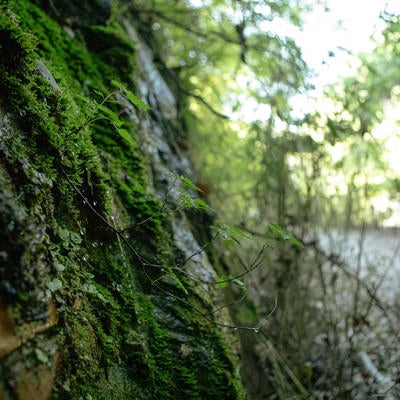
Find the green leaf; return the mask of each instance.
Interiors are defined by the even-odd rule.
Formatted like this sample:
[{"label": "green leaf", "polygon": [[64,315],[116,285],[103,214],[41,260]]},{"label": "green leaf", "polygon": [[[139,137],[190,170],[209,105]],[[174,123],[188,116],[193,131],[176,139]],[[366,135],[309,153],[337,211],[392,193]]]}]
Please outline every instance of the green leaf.
[{"label": "green leaf", "polygon": [[211,209],[204,200],[199,198],[195,198],[194,203],[195,203],[194,207],[197,209],[205,210],[207,211],[211,210]]},{"label": "green leaf", "polygon": [[29,296],[26,293],[19,290],[17,290],[17,294],[18,298],[21,302],[25,302],[29,300]]},{"label": "green leaf", "polygon": [[96,94],[103,99],[104,99],[104,95],[101,91],[94,89],[94,93]]},{"label": "green leaf", "polygon": [[145,103],[137,96],[134,93],[127,89],[126,88],[123,94],[128,98],[128,99],[131,103],[141,109],[148,110],[149,110],[152,108]]},{"label": "green leaf", "polygon": [[185,186],[196,191],[201,191],[201,189],[200,189],[193,183],[191,179],[187,177],[181,177],[183,176],[179,177],[179,178],[184,186]]},{"label": "green leaf", "polygon": [[73,232],[70,232],[70,239],[72,243],[77,244],[81,244],[82,240],[81,236],[77,233]]},{"label": "green leaf", "polygon": [[170,278],[173,279],[186,295],[188,295],[188,291],[187,290],[180,279],[179,278],[172,270],[172,269],[169,268],[167,273]]},{"label": "green leaf", "polygon": [[250,239],[253,237],[250,234],[235,226],[231,226],[230,229],[231,235],[234,235],[242,237],[243,238]]},{"label": "green leaf", "polygon": [[59,278],[55,278],[47,284],[47,286],[51,293],[52,291],[53,293],[61,289],[63,285]]},{"label": "green leaf", "polygon": [[55,261],[54,266],[55,270],[58,272],[62,272],[65,270],[65,266],[62,263],[56,262]]},{"label": "green leaf", "polygon": [[102,104],[97,104],[96,108],[100,111],[108,118],[117,126],[119,127],[121,125],[122,121],[120,121],[118,114]]},{"label": "green leaf", "polygon": [[35,353],[37,360],[43,363],[47,364],[49,361],[48,355],[45,352],[38,348],[35,348]]},{"label": "green leaf", "polygon": [[270,223],[268,229],[269,227],[269,231],[273,234],[280,237],[283,235],[284,235],[284,231],[282,227],[280,225],[272,223]]},{"label": "green leaf", "polygon": [[60,229],[59,234],[59,236],[61,240],[69,242],[70,239],[69,232],[67,229]]},{"label": "green leaf", "polygon": [[62,387],[66,392],[70,392],[71,391],[70,384],[69,380],[67,380],[63,383]]},{"label": "green leaf", "polygon": [[233,275],[229,274],[227,275],[223,275],[217,278],[216,281],[216,282],[220,288],[224,288],[227,287],[228,283],[233,279]]},{"label": "green leaf", "polygon": [[291,235],[288,239],[292,244],[300,248],[304,248],[304,246],[299,240],[292,236]]},{"label": "green leaf", "polygon": [[87,293],[97,297],[100,300],[105,304],[110,302],[100,291],[96,285],[97,284],[92,283],[89,283],[84,286],[84,291]]},{"label": "green leaf", "polygon": [[242,290],[246,290],[246,288],[245,284],[242,280],[238,279],[234,279],[232,282],[240,289]]},{"label": "green leaf", "polygon": [[124,141],[129,145],[134,146],[135,144],[135,143],[129,132],[125,129],[119,128],[117,128],[117,131]]},{"label": "green leaf", "polygon": [[124,85],[120,82],[112,79],[111,83],[112,85],[120,90],[122,94],[126,96],[126,97],[132,104],[141,109],[148,110],[152,108],[150,107],[145,103],[136,95],[133,92],[126,88],[126,85]]},{"label": "green leaf", "polygon": [[288,241],[297,247],[302,248],[304,248],[304,246],[298,239],[293,236],[288,234],[280,225],[272,223],[270,223],[268,227],[268,229],[266,233],[266,237],[269,238],[275,239],[277,240]]},{"label": "green leaf", "polygon": [[179,194],[180,192],[180,197],[179,197],[181,205],[184,208],[191,208],[193,205],[193,200],[191,196],[183,190],[182,189],[178,189]]},{"label": "green leaf", "polygon": [[111,84],[115,87],[120,90],[125,90],[125,85],[124,85],[120,82],[115,80],[111,80]]},{"label": "green leaf", "polygon": [[226,239],[225,238],[224,243],[227,247],[232,247],[236,245],[234,244],[240,244],[240,242],[236,240],[230,239]]},{"label": "green leaf", "polygon": [[245,232],[241,229],[237,227],[234,227],[223,221],[217,221],[216,225],[213,225],[211,228],[217,235],[222,237],[226,245],[231,246],[235,244],[235,243],[240,244],[240,239],[251,239],[251,235]]}]

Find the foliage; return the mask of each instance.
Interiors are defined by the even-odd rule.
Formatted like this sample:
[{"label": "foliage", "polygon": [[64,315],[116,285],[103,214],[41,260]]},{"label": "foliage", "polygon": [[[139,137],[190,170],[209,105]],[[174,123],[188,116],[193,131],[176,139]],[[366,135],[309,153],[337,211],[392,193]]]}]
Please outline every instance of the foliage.
[{"label": "foliage", "polygon": [[271,236],[273,238],[279,240],[288,241],[294,245],[298,247],[303,248],[304,247],[300,241],[293,236],[287,234],[280,225],[271,223],[266,234],[267,237]]},{"label": "foliage", "polygon": [[[247,365],[263,366],[250,370],[263,387],[247,385],[252,397],[307,398],[312,395],[346,398],[379,393],[370,385],[367,394],[362,383],[352,383],[353,376],[364,379],[357,361],[357,351],[369,345],[364,333],[388,340],[381,332],[367,329],[368,317],[390,319],[376,296],[379,284],[372,288],[362,281],[359,271],[353,275],[332,255],[322,255],[317,246],[307,246],[314,228],[381,223],[384,216],[375,212],[373,199],[398,186],[398,178],[389,170],[384,145],[375,128],[383,121],[387,106],[397,102],[399,17],[386,14],[387,28],[373,53],[358,56],[360,68],[325,92],[331,108],[297,118],[291,110],[291,96],[308,91],[307,70],[295,39],[279,32],[278,26],[298,27],[309,4],[303,1],[173,1],[121,1],[115,4],[113,17],[106,25],[81,25],[56,17],[76,30],[74,39],[34,2],[8,1],[0,15],[0,87],[10,101],[1,105],[19,119],[20,135],[11,138],[5,135],[0,147],[2,158],[0,181],[5,189],[1,221],[7,228],[0,236],[0,242],[12,244],[12,255],[1,268],[1,295],[16,304],[34,303],[32,315],[24,315],[22,306],[13,310],[16,320],[41,315],[48,299],[57,302],[64,318],[60,338],[64,345],[56,398],[104,395],[112,398],[115,386],[127,398],[229,398],[241,397],[233,366],[214,324],[245,329],[240,333]],[[212,189],[206,193],[182,172],[171,174],[164,200],[159,201],[147,192],[148,181],[135,124],[125,116],[126,101],[136,108],[139,119],[156,112],[134,93],[135,49],[120,23],[122,16],[134,20],[177,100],[179,119],[170,130],[173,136],[186,138],[201,181]],[[210,216],[213,236],[189,257],[181,255],[173,242],[170,221],[179,212],[193,212]],[[235,325],[220,323],[209,304],[195,289],[195,283],[222,288],[229,298]],[[221,251],[220,275],[206,280],[184,268],[212,246]],[[62,95],[55,93],[37,71],[37,60],[44,60],[62,89]],[[34,362],[51,363],[51,356],[37,346],[32,353]],[[263,320],[257,329],[239,325],[244,314],[250,322]],[[246,331],[262,333],[259,339],[245,337]],[[50,14],[58,12],[52,2],[45,2]],[[35,276],[44,276],[39,286],[33,289]],[[17,177],[13,187],[9,182],[10,175]],[[21,258],[26,268],[15,268]],[[22,259],[21,248],[31,249]],[[36,232],[44,232],[39,241]]]},{"label": "foliage", "polygon": [[[277,297],[278,305],[270,330],[271,342],[265,343],[265,369],[274,371],[275,375],[266,380],[280,397],[305,396],[304,387],[314,388],[316,397],[324,390],[335,392],[335,388],[317,387],[333,370],[314,371],[315,363],[308,364],[300,353],[315,345],[313,341],[323,331],[341,340],[342,348],[333,346],[332,359],[336,358],[338,370],[337,380],[351,381],[347,374],[354,366],[345,363],[340,355],[341,348],[354,354],[345,338],[346,332],[336,333],[335,323],[341,319],[328,313],[335,300],[321,313],[316,306],[325,287],[318,277],[329,273],[323,268],[318,276],[308,243],[317,228],[348,227],[382,224],[387,215],[374,205],[380,196],[390,197],[397,192],[398,182],[385,154],[390,135],[383,139],[378,129],[390,104],[396,105],[398,93],[398,50],[395,44],[398,36],[398,17],[386,14],[387,28],[372,54],[352,55],[352,63],[360,66],[350,75],[326,89],[324,97],[318,100],[315,112],[298,117],[291,109],[291,96],[305,93],[311,87],[307,83],[307,72],[294,38],[285,37],[268,22],[275,19],[289,28],[289,23],[301,24],[302,10],[292,2],[253,2],[241,1],[177,2],[173,9],[167,1],[158,0],[151,3],[135,1],[131,7],[151,30],[144,32],[156,54],[161,70],[174,87],[190,134],[190,151],[200,177],[211,189],[209,196],[212,205],[223,222],[214,223],[213,231],[230,245],[242,240],[241,232],[251,232],[255,237],[254,243],[237,246],[226,256],[226,247],[222,252],[227,269],[220,277],[221,283],[239,274],[244,268],[240,261],[256,251],[266,238],[277,240],[265,256],[264,264],[250,281],[255,288],[251,294],[261,316],[271,304],[271,297]],[[183,195],[182,199],[185,206],[193,205],[191,198]],[[239,263],[232,262],[232,254],[239,252]],[[341,388],[337,396],[351,396]],[[368,294],[357,292],[368,303]],[[275,357],[269,356],[272,347],[276,351]],[[353,286],[343,277],[344,285]],[[316,329],[307,336],[308,329]]]},{"label": "foliage", "polygon": [[[145,192],[148,182],[137,138],[137,126],[126,118],[123,107],[130,101],[143,114],[149,109],[128,87],[133,87],[132,71],[134,48],[119,24],[105,27],[74,27],[77,35],[72,39],[60,24],[31,2],[11,1],[2,7],[0,45],[1,90],[10,101],[0,103],[7,121],[13,119],[18,127],[2,129],[0,178],[4,192],[0,200],[2,232],[1,237],[1,257],[8,260],[0,266],[1,283],[0,290],[1,300],[7,299],[9,313],[14,324],[33,330],[39,325],[40,329],[31,340],[25,340],[0,362],[1,377],[0,393],[7,398],[15,394],[5,381],[22,382],[18,370],[33,369],[39,385],[43,383],[39,363],[57,367],[52,398],[155,398],[242,398],[233,362],[215,326],[169,295],[169,291],[177,291],[206,315],[209,303],[197,295],[189,280],[168,267],[177,264],[179,252],[173,242],[170,223],[158,199]],[[61,90],[61,94],[55,92],[36,70],[39,58],[50,69]],[[48,304],[56,309],[60,324],[47,326]],[[158,281],[164,268],[175,283]],[[186,345],[194,354],[180,352]],[[101,46],[100,38],[106,42],[107,48]],[[197,202],[196,207],[205,207],[205,203]]]}]

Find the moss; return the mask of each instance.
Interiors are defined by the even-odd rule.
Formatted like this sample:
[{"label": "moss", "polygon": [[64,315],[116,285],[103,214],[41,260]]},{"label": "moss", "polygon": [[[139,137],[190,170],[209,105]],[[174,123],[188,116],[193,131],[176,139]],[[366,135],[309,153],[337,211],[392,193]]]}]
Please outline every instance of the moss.
[{"label": "moss", "polygon": [[[125,398],[148,399],[240,399],[240,390],[232,364],[217,329],[176,298],[180,297],[204,310],[209,306],[195,294],[190,282],[182,278],[186,292],[173,280],[164,278],[163,273],[178,262],[170,222],[156,199],[147,194],[148,179],[139,147],[136,142],[136,127],[124,117],[119,104],[107,105],[117,113],[130,139],[123,138],[107,119],[96,120],[96,102],[112,91],[109,83],[113,78],[132,87],[134,49],[117,23],[76,28],[76,38],[71,38],[59,24],[35,4],[27,1],[11,1],[0,17],[0,89],[9,101],[0,103],[0,111],[15,123],[0,128],[0,184],[3,190],[0,203],[0,304],[7,302],[7,311],[16,325],[20,326],[43,314],[50,302],[57,307],[58,325],[32,341],[21,343],[13,353],[17,355],[27,354],[26,364],[34,363],[35,352],[26,352],[30,345],[44,348],[50,337],[57,337],[60,353],[52,398],[91,399]],[[48,67],[61,89],[60,96],[36,68],[39,58]],[[0,378],[0,396],[13,399],[15,390]],[[0,372],[12,370],[14,355],[0,360]],[[124,237],[115,233],[124,228]],[[14,376],[9,378],[18,382],[18,373]]]},{"label": "moss", "polygon": [[182,399],[210,399],[221,398],[222,392],[225,399],[236,399],[238,395],[237,387],[231,377],[233,366],[231,361],[225,356],[221,339],[215,331],[214,327],[208,325],[191,310],[182,307],[176,300],[158,295],[154,295],[151,302],[148,297],[142,297],[139,303],[141,307],[138,311],[141,316],[139,320],[146,326],[147,345],[149,349],[149,356],[150,374],[145,388],[153,388],[149,398]]},{"label": "moss", "polygon": [[83,0],[78,2],[76,1],[66,0],[55,2],[47,0],[33,0],[34,3],[42,7],[55,19],[66,24],[83,25],[105,23],[107,22],[111,15],[111,0]]},{"label": "moss", "polygon": [[[132,46],[132,42],[127,40],[123,31],[120,25],[114,23],[106,26],[91,26],[86,28],[83,32],[88,49],[98,57],[106,68],[105,72],[106,76],[113,77],[118,76],[118,79],[124,82],[129,82],[135,69],[135,66],[133,62],[134,47]],[[116,42],[119,46],[114,46]]]}]

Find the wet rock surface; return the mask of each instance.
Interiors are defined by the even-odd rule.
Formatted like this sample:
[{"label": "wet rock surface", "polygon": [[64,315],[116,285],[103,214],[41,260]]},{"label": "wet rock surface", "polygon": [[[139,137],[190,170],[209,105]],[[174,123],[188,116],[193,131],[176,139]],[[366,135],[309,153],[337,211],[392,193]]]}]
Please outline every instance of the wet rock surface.
[{"label": "wet rock surface", "polygon": [[111,15],[111,0],[100,0],[90,1],[86,0],[82,1],[78,0],[62,0],[58,1],[46,0],[42,2],[44,7],[57,18],[59,18],[65,23],[75,25],[86,25],[105,24]]},{"label": "wet rock surface", "polygon": [[[190,161],[176,141],[181,129],[175,97],[154,64],[151,49],[136,33],[135,20],[105,25],[110,16],[111,4],[107,1],[23,2],[13,2],[13,8],[0,15],[1,22],[7,26],[8,36],[0,36],[0,72],[4,75],[0,88],[7,96],[0,99],[0,304],[0,398],[18,400],[130,398],[145,399],[242,399],[232,345],[235,341],[211,321],[217,296],[210,284],[189,277],[194,276],[204,281],[214,281],[216,274],[194,231],[192,224],[180,203],[179,183],[170,172],[194,179]],[[123,82],[152,107],[148,113],[132,104],[111,84],[112,80]],[[6,62],[1,52],[3,38],[12,40],[19,53],[11,62]],[[224,322],[229,319],[227,311],[217,314]],[[103,101],[116,98],[119,103]]]}]

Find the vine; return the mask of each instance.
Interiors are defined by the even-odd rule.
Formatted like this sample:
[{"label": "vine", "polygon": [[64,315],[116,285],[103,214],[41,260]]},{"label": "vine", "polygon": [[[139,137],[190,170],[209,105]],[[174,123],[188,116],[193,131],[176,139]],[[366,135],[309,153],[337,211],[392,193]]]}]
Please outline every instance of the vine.
[{"label": "vine", "polygon": [[[149,261],[141,254],[137,250],[129,240],[126,232],[148,223],[154,218],[183,210],[192,209],[212,213],[212,209],[204,200],[192,194],[203,191],[190,178],[173,173],[168,173],[173,182],[168,187],[158,213],[128,227],[118,228],[113,218],[102,213],[94,206],[76,184],[72,181],[64,167],[59,163],[59,167],[70,185],[83,202],[97,218],[101,222],[118,237],[119,242],[124,244],[139,262],[146,277],[153,286],[161,292],[193,310],[207,321],[221,327],[237,330],[245,330],[258,333],[266,320],[273,314],[277,306],[276,300],[272,310],[259,325],[254,327],[217,322],[211,316],[225,308],[242,301],[246,294],[238,301],[223,305],[209,312],[205,312],[183,298],[174,294],[160,286],[159,281],[166,276],[174,280],[181,290],[187,295],[187,290],[178,275],[175,271],[194,281],[223,288],[232,283],[236,283],[242,290],[246,291],[246,287],[240,279],[260,267],[262,263],[267,245],[263,245],[251,263],[247,266],[243,272],[236,275],[224,275],[212,280],[205,279],[190,272],[184,270],[185,265],[196,256],[204,253],[213,242],[220,238],[228,246],[239,244],[241,239],[251,239],[252,235],[239,227],[233,226],[224,221],[218,220],[211,227],[213,234],[211,240],[200,247],[178,264],[167,266],[160,265]],[[124,123],[117,112],[111,109],[109,105],[123,105],[118,97],[122,96],[141,110],[150,110],[149,106],[123,85],[116,81],[111,81],[112,85],[118,89],[105,96],[100,93],[96,92],[101,98],[101,102],[93,101],[89,102],[85,99],[90,105],[90,112],[88,117],[85,121],[85,128],[97,121],[105,120],[113,126],[125,142],[131,145],[133,141],[128,131],[123,128]],[[303,246],[296,238],[287,234],[281,226],[271,223],[265,239],[287,240],[297,247]],[[179,206],[169,211],[167,207],[173,189],[177,191]],[[154,280],[149,274],[148,268],[156,268],[163,271],[164,275]]]}]

